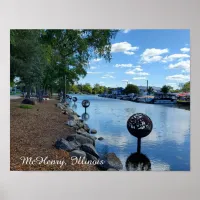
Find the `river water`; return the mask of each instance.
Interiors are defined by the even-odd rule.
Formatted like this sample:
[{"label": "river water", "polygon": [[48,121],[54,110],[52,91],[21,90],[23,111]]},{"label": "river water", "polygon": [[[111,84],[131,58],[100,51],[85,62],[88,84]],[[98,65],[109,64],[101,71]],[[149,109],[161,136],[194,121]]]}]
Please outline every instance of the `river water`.
[{"label": "river water", "polygon": [[[138,103],[107,98],[104,98],[93,95],[72,95],[77,97],[78,99],[75,105],[72,101],[70,105],[72,109],[82,116],[89,127],[97,130],[96,137],[104,137],[103,141],[96,140],[96,148],[99,153],[103,155],[109,152],[113,152],[121,159],[123,166],[123,170],[129,170],[133,169],[127,166],[139,158],[133,156],[136,151],[137,153],[137,139],[129,133],[126,126],[128,118],[135,113],[143,113],[149,116],[153,123],[153,130],[148,136],[142,139],[141,148],[142,158],[144,162],[148,162],[148,166],[150,164],[150,170],[155,171],[190,171],[190,110],[178,108],[174,106]],[[84,114],[85,111],[81,104],[83,99],[87,99],[90,101],[90,105],[87,109],[87,114]]]}]

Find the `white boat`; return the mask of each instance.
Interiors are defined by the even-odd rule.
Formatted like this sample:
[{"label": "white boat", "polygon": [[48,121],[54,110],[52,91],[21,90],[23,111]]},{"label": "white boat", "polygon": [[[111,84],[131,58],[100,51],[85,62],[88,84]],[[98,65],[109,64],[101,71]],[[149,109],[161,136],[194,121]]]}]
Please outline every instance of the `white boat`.
[{"label": "white boat", "polygon": [[159,92],[155,94],[153,102],[155,103],[153,104],[174,104],[178,101],[177,100],[176,94],[171,93],[165,94],[161,92]]}]

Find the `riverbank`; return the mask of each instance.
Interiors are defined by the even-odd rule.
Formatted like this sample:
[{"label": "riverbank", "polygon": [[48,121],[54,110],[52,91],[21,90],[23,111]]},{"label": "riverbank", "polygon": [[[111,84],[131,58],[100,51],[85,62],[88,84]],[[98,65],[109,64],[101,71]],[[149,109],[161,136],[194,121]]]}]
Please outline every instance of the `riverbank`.
[{"label": "riverbank", "polygon": [[[53,100],[45,101],[45,103],[34,105],[32,109],[27,109],[19,108],[22,99],[17,99],[13,100],[10,100],[10,171],[51,171],[57,170],[66,171],[96,171],[99,169],[93,165],[77,165],[79,164],[72,165],[70,156],[68,152],[61,150],[57,150],[54,146],[55,142],[61,138],[65,138],[70,135],[75,133],[74,129],[64,124],[68,121],[68,116],[63,114],[60,109],[54,105],[59,101]],[[66,164],[61,167],[58,165],[48,165],[44,162],[41,164],[32,162],[28,164],[23,164],[22,157],[35,159],[38,157],[46,158],[46,156],[48,160],[64,160]]]}]

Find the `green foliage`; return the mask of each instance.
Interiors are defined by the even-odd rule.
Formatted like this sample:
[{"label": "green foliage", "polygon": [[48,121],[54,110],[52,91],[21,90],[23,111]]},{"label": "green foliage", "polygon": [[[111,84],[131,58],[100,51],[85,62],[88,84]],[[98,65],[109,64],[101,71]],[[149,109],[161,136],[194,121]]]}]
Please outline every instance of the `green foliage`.
[{"label": "green foliage", "polygon": [[153,94],[154,92],[154,91],[153,87],[149,86],[147,92],[148,90],[148,94]]},{"label": "green foliage", "polygon": [[133,84],[128,84],[124,90],[124,93],[127,94],[128,94],[132,93],[139,94],[139,90],[138,86],[137,86]]},{"label": "green foliage", "polygon": [[174,89],[170,86],[165,85],[161,88],[161,93],[162,91],[165,95],[166,94],[168,93],[172,90]]},{"label": "green foliage", "polygon": [[186,92],[190,92],[190,81],[186,83],[185,83],[181,89],[181,91]]},{"label": "green foliage", "polygon": [[[10,30],[11,63],[10,76],[11,83],[15,77],[20,77],[21,82],[25,84],[25,88],[30,91],[30,88],[34,86],[37,89],[41,89],[53,91],[54,90],[64,90],[65,86],[70,90],[70,85],[72,85],[81,78],[85,77],[87,73],[86,70],[89,64],[89,61],[94,58],[104,58],[108,63],[111,59],[111,40],[116,36],[117,30],[57,30]],[[90,88],[86,87],[84,88],[90,93],[92,92]],[[101,88],[100,92],[102,92]]]},{"label": "green foliage", "polygon": [[82,89],[84,93],[88,93],[91,94],[92,92],[92,88],[90,84],[88,83],[87,83],[83,85]]},{"label": "green foliage", "polygon": [[34,107],[31,105],[26,104],[22,104],[18,107],[25,109],[32,109]]}]

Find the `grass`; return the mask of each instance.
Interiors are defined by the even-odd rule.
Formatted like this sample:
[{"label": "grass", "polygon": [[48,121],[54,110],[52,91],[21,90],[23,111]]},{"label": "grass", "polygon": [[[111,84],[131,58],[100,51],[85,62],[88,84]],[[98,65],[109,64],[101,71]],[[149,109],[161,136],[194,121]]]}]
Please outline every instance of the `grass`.
[{"label": "grass", "polygon": [[34,107],[31,105],[26,104],[22,104],[18,107],[25,109],[32,109]]}]

